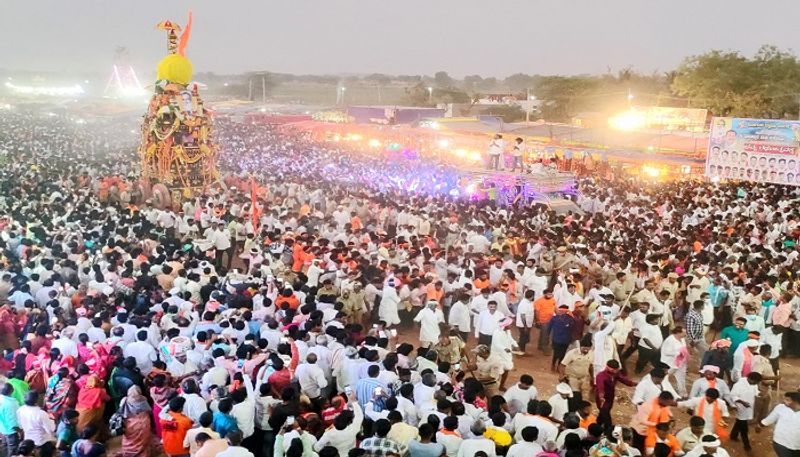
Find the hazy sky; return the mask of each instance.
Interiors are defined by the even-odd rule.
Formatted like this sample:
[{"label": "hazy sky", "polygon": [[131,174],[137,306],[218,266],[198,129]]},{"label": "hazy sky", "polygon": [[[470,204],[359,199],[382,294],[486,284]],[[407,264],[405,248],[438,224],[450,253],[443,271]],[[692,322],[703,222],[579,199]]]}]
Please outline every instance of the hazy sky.
[{"label": "hazy sky", "polygon": [[153,28],[158,21],[168,18],[184,24],[189,7],[195,12],[194,31],[188,50],[196,71],[237,72],[256,69],[296,73],[350,73],[429,74],[443,69],[458,77],[468,74],[503,77],[516,72],[547,74],[604,73],[609,67],[614,71],[629,65],[640,71],[669,70],[685,56],[715,48],[739,50],[749,55],[765,42],[784,48],[797,47],[800,0],[773,0],[763,3],[741,0],[262,0],[206,0],[202,1],[156,0],[0,0],[0,68],[19,70],[108,70],[116,46],[127,46],[138,73],[149,74],[166,51],[165,34]]}]

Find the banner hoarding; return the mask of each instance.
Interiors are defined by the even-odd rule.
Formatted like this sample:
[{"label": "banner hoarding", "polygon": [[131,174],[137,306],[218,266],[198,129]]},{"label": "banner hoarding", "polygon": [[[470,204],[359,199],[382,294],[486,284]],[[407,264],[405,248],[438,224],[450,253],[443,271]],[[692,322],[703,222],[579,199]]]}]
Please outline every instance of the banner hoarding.
[{"label": "banner hoarding", "polygon": [[747,119],[724,117],[715,117],[712,121],[706,164],[706,176],[710,178],[735,179],[766,183],[793,185],[800,185],[800,121],[760,119]]}]

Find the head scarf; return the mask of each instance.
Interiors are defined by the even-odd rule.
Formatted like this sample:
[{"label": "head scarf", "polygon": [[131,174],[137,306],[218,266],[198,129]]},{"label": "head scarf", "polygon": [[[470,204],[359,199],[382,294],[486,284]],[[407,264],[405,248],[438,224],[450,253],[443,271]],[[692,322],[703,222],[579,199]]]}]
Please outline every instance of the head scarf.
[{"label": "head scarf", "polygon": [[728,348],[731,346],[731,341],[726,339],[715,340],[711,345],[712,350],[713,349],[717,349]]},{"label": "head scarf", "polygon": [[86,409],[92,409],[102,407],[103,403],[108,399],[108,394],[106,393],[98,376],[93,374],[88,377],[86,384],[78,393],[78,401],[76,407],[77,410]]},{"label": "head scarf", "polygon": [[151,408],[146,398],[142,393],[141,388],[135,385],[129,388],[125,400],[121,406],[121,413],[124,418],[132,417],[143,412],[150,413]]}]

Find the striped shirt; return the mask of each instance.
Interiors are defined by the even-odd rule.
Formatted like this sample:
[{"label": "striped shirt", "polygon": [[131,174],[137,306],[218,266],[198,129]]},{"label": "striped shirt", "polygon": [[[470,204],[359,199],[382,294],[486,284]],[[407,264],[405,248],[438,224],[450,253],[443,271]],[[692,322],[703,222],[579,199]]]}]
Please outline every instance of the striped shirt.
[{"label": "striped shirt", "polygon": [[363,409],[367,403],[371,401],[374,395],[374,390],[379,387],[383,389],[385,393],[388,393],[388,388],[376,378],[361,378],[355,385],[355,392],[359,404]]}]

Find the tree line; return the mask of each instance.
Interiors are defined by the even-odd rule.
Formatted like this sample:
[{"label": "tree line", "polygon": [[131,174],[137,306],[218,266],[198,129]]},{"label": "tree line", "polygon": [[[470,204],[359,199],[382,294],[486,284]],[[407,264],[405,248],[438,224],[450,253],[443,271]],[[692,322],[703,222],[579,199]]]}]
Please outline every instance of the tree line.
[{"label": "tree line", "polygon": [[686,58],[676,69],[666,72],[641,73],[629,68],[598,75],[546,75],[518,73],[502,78],[468,75],[458,80],[443,70],[431,75],[389,75],[376,73],[367,75],[297,75],[268,72],[253,72],[241,75],[216,75],[212,73],[199,74],[197,78],[206,82],[210,87],[232,96],[248,95],[252,98],[260,98],[264,87],[269,95],[280,90],[281,85],[315,85],[337,87],[374,87],[378,89],[403,88],[405,103],[417,106],[426,106],[438,103],[470,103],[489,94],[507,94],[523,98],[529,95],[537,99],[540,107],[536,115],[551,121],[565,121],[584,112],[611,113],[632,105],[647,105],[706,108],[712,115],[766,118],[798,118],[800,95],[800,61],[794,53],[771,46],[764,46],[752,56],[746,56],[739,52],[714,50]]}]

